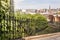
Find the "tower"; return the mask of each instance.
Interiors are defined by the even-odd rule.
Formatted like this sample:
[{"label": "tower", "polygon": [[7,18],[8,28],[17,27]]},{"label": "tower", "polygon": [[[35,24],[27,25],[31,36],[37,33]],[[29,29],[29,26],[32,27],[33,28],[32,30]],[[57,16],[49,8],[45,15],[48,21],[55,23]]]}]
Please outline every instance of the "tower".
[{"label": "tower", "polygon": [[51,11],[51,6],[49,4],[49,14]]},{"label": "tower", "polygon": [[49,9],[50,11],[51,7],[49,4]]}]

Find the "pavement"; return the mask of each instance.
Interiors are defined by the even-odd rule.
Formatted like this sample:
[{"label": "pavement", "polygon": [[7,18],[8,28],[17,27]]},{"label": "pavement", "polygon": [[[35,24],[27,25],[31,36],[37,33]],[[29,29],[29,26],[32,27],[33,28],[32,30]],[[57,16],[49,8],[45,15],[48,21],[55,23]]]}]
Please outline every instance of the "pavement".
[{"label": "pavement", "polygon": [[60,32],[57,33],[47,34],[35,36],[25,37],[25,40],[60,40]]}]

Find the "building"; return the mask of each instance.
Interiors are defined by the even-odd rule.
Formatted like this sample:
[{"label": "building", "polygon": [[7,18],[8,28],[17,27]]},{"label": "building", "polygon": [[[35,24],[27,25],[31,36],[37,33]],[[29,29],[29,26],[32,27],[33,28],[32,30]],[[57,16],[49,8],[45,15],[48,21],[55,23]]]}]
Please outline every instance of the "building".
[{"label": "building", "polygon": [[50,22],[60,22],[60,14],[56,13],[60,10],[55,9],[51,9],[49,6],[49,17],[48,15]]},{"label": "building", "polygon": [[47,21],[54,22],[60,22],[60,14],[58,14],[59,10],[57,9],[51,9],[50,5],[49,8],[49,9],[45,11],[43,9],[43,12],[39,13],[43,15],[47,18]]}]

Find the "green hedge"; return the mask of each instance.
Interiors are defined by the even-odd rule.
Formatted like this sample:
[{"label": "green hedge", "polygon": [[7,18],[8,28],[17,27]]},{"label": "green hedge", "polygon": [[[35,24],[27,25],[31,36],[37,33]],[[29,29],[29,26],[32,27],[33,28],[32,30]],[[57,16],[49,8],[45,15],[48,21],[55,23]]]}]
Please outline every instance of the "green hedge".
[{"label": "green hedge", "polygon": [[[11,39],[12,40],[16,38],[20,38],[30,36],[43,34],[48,33],[57,32],[56,29],[53,28],[49,26],[47,21],[45,17],[39,14],[33,14],[35,15],[29,14],[20,14],[18,13],[14,14],[14,17],[10,15],[7,15],[13,18],[11,19],[7,21],[8,20],[3,20],[2,23],[3,24],[2,27],[2,32],[3,32],[1,37],[3,40],[7,40]],[[6,21],[5,23],[3,22]],[[9,17],[8,16],[8,18],[9,18]],[[14,22],[16,23],[13,23]],[[9,26],[6,26],[7,25]]]}]

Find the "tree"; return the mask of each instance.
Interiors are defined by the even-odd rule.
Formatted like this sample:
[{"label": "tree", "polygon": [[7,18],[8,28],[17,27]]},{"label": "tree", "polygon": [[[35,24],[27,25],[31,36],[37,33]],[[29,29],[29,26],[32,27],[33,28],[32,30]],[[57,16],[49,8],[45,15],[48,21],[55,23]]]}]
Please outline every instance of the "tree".
[{"label": "tree", "polygon": [[[5,20],[6,13],[7,15],[9,12],[9,0],[0,0],[0,38],[2,38],[3,33],[5,32],[2,30],[6,28],[2,26],[5,26],[2,24],[3,20]],[[5,24],[5,21],[4,22]],[[0,39],[0,40],[1,40],[2,39]]]},{"label": "tree", "polygon": [[[17,21],[18,20],[18,22],[17,23],[18,25],[17,25],[17,28],[18,28],[17,30],[20,31],[23,29],[24,31],[23,32],[19,32],[23,34],[24,33],[24,36],[31,36],[31,35],[36,35],[37,34],[38,35],[38,33],[44,30],[48,27],[47,21],[46,18],[40,14],[34,14],[34,15],[31,15],[31,14],[20,14],[20,13],[18,13],[15,16]],[[20,28],[20,30],[18,30]],[[21,28],[23,28],[21,29]]]}]

